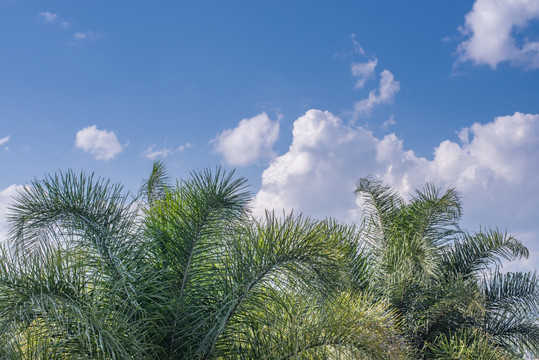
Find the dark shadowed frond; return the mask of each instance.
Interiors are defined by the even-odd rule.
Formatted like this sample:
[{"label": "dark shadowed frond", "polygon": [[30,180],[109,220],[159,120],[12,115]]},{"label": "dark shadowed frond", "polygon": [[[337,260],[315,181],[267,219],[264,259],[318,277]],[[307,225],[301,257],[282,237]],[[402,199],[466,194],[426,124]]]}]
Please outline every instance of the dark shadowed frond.
[{"label": "dark shadowed frond", "polygon": [[498,344],[513,350],[525,349],[539,355],[539,323],[536,319],[539,315],[539,278],[536,273],[504,273],[496,272],[486,277],[483,282],[483,290],[485,295],[487,312],[483,328],[485,332],[489,333]]}]

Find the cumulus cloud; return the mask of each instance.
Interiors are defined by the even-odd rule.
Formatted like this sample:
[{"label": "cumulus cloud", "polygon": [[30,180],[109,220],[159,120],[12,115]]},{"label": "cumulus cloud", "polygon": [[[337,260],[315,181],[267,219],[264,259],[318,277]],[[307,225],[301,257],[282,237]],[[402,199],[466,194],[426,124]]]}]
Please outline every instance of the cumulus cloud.
[{"label": "cumulus cloud", "polygon": [[4,145],[4,144],[10,140],[10,136],[7,136],[3,138],[0,138],[0,146]]},{"label": "cumulus cloud", "polygon": [[108,160],[112,159],[117,155],[122,152],[125,145],[123,146],[119,143],[114,132],[105,130],[99,130],[95,125],[90,126],[79,130],[76,135],[75,147],[81,149],[85,152],[90,152],[96,160]]},{"label": "cumulus cloud", "polygon": [[435,147],[432,161],[418,156],[411,150],[405,150],[402,140],[392,133],[380,139],[364,128],[345,125],[339,118],[328,112],[310,110],[294,122],[292,145],[286,153],[274,159],[262,175],[262,185],[254,200],[255,212],[261,214],[263,209],[293,210],[321,218],[330,216],[349,221],[360,221],[361,202],[352,195],[358,178],[373,175],[394,187],[405,196],[429,180],[441,187],[454,186],[463,196],[465,214],[462,224],[471,230],[478,230],[480,226],[497,226],[523,238],[532,251],[532,261],[539,261],[539,242],[530,240],[529,234],[539,233],[539,226],[534,218],[539,202],[539,115],[516,113],[512,115],[499,117],[486,124],[475,124],[461,132],[464,141],[458,143],[447,140]]},{"label": "cumulus cloud", "polygon": [[523,30],[531,21],[539,19],[539,2],[535,0],[476,0],[471,11],[465,17],[465,24],[458,29],[468,38],[458,46],[459,61],[472,61],[476,64],[486,64],[493,68],[502,62],[509,62],[516,66],[521,66],[529,68],[539,68],[539,41],[532,41],[525,37],[517,39],[518,32]]},{"label": "cumulus cloud", "polygon": [[58,15],[54,13],[48,12],[41,12],[37,14],[37,15],[45,20],[45,22],[54,22],[58,17]]},{"label": "cumulus cloud", "polygon": [[396,94],[400,91],[400,83],[394,79],[393,74],[387,70],[383,70],[380,75],[381,76],[378,89],[370,91],[369,96],[366,98],[355,103],[354,107],[356,115],[368,115],[372,110],[372,109],[378,105],[388,103],[392,103]]},{"label": "cumulus cloud", "polygon": [[367,80],[373,77],[375,68],[376,68],[378,60],[374,59],[375,60],[370,60],[364,63],[352,63],[351,68],[352,75],[357,78],[355,85],[356,89],[364,87],[366,80]]},{"label": "cumulus cloud", "polygon": [[262,159],[271,157],[273,155],[272,150],[274,144],[278,138],[279,134],[279,122],[271,120],[266,113],[262,113],[254,117],[241,120],[236,128],[225,130],[211,141],[214,143],[214,150],[222,155],[227,163],[234,166],[245,166],[253,164]]}]

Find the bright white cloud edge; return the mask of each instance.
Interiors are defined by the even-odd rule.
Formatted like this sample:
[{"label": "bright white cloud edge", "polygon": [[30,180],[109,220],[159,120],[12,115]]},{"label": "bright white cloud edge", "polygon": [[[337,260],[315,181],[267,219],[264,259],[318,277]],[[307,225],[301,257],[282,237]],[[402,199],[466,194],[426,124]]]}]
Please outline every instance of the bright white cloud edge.
[{"label": "bright white cloud edge", "polygon": [[522,39],[515,39],[515,29],[524,29],[531,21],[539,19],[539,0],[476,0],[471,11],[465,17],[465,24],[458,29],[468,38],[458,46],[459,62],[471,60],[476,65],[486,64],[495,69],[499,63],[508,62],[515,66],[521,66],[527,68],[539,68],[539,41],[531,41],[526,38]]},{"label": "bright white cloud edge", "polygon": [[76,134],[75,147],[81,149],[85,152],[88,152],[92,154],[96,160],[110,160],[114,158],[123,151],[124,146],[120,144],[114,132],[105,130],[99,130],[95,124],[80,130]]},{"label": "bright white cloud edge", "polygon": [[539,204],[539,115],[518,113],[508,116],[497,117],[491,122],[484,124],[477,123],[461,131],[461,142],[445,141],[435,148],[433,160],[416,156],[413,151],[404,149],[402,140],[392,133],[380,139],[364,128],[348,126],[328,111],[310,110],[294,122],[292,144],[286,153],[274,159],[262,174],[262,185],[253,202],[255,214],[261,215],[265,209],[271,209],[301,212],[318,218],[333,217],[344,221],[359,222],[361,217],[361,200],[355,198],[353,193],[358,178],[373,175],[394,187],[403,195],[407,195],[430,181],[442,188],[455,187],[462,193],[464,205],[463,226],[471,230],[478,230],[480,226],[496,226],[518,236],[531,250],[531,258],[520,265],[531,267],[539,262],[539,245],[537,238],[539,227],[534,216]]},{"label": "bright white cloud edge", "polygon": [[247,118],[240,121],[236,128],[225,130],[212,140],[215,152],[221,154],[224,158],[225,162],[233,166],[245,166],[254,164],[264,159],[270,158],[274,155],[272,149],[279,135],[279,121],[272,121],[266,113],[262,113],[251,118]]}]

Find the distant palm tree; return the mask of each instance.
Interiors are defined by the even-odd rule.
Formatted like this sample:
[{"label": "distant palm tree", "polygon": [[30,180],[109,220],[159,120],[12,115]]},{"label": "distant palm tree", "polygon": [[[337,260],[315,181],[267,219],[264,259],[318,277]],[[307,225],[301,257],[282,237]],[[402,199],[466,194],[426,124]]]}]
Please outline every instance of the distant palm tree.
[{"label": "distant palm tree", "polygon": [[359,181],[356,193],[365,200],[365,212],[362,235],[368,243],[369,261],[372,267],[368,279],[369,289],[377,294],[377,299],[387,299],[402,320],[406,338],[415,349],[417,358],[456,359],[502,359],[520,357],[527,351],[539,354],[539,281],[536,273],[501,273],[500,268],[502,260],[514,260],[528,256],[528,250],[515,238],[497,230],[489,230],[471,234],[460,229],[458,225],[462,210],[458,193],[451,189],[441,194],[434,186],[429,184],[419,191],[407,202],[392,189],[373,178],[364,178]]},{"label": "distant palm tree", "polygon": [[156,162],[150,178],[144,182],[139,196],[134,200],[117,185],[83,174],[77,175],[70,171],[33,181],[17,195],[11,208],[9,246],[3,247],[0,263],[0,358],[5,359],[392,359],[406,358],[407,350],[389,303],[367,292],[369,265],[356,229],[329,221],[317,221],[289,214],[278,218],[269,212],[263,220],[252,219],[248,210],[249,195],[245,190],[245,181],[221,170],[194,172],[189,180],[170,185],[163,165]]}]

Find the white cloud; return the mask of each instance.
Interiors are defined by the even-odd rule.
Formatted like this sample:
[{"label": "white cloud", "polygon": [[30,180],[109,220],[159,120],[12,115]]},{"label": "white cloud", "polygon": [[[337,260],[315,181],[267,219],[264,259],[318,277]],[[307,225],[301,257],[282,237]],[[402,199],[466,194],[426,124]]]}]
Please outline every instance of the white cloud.
[{"label": "white cloud", "polygon": [[123,146],[119,143],[115,134],[111,131],[97,129],[96,124],[79,130],[76,135],[75,147],[81,149],[86,152],[90,152],[97,160],[108,160],[112,159],[117,155],[122,152],[125,145]]},{"label": "white cloud", "polygon": [[54,13],[48,12],[42,12],[38,13],[38,16],[42,18],[47,22],[54,22],[58,17],[58,15]]},{"label": "white cloud", "polygon": [[383,70],[380,75],[381,77],[378,89],[370,91],[369,96],[365,99],[359,101],[355,103],[355,115],[368,115],[375,106],[386,103],[392,103],[396,94],[400,91],[400,83],[394,80],[393,74],[387,70]]},{"label": "white cloud", "polygon": [[212,140],[216,152],[222,155],[227,163],[234,166],[245,166],[253,164],[264,158],[268,158],[273,156],[272,150],[273,146],[279,135],[279,122],[271,120],[266,113],[262,113],[254,117],[241,120],[236,128],[225,130]]},{"label": "white cloud", "polygon": [[89,30],[85,32],[76,32],[73,36],[76,40],[81,41],[93,41],[98,39],[104,35],[104,33],[102,32],[96,32],[92,30]]},{"label": "white cloud", "polygon": [[352,33],[351,38],[350,36],[353,46],[354,52],[358,53],[365,56],[366,54],[366,53],[363,48],[356,39],[356,35]]},{"label": "white cloud", "polygon": [[353,76],[358,78],[355,85],[356,88],[363,88],[365,84],[366,80],[367,80],[373,76],[375,68],[376,68],[378,60],[374,59],[369,61],[365,63],[352,63],[351,67],[351,71]]},{"label": "white cloud", "polygon": [[64,21],[59,25],[63,28],[68,28],[70,24],[69,23],[68,21]]},{"label": "white cloud", "polygon": [[173,150],[168,148],[165,148],[158,150],[155,149],[155,145],[151,145],[151,146],[147,148],[144,152],[143,156],[149,159],[153,160],[158,157],[162,157],[163,158],[167,157],[171,154],[172,154]]},{"label": "white cloud", "polygon": [[372,175],[376,176],[406,195],[430,181],[441,187],[454,186],[462,193],[465,213],[462,224],[471,230],[478,230],[479,226],[495,226],[521,237],[532,250],[531,264],[539,262],[539,242],[531,240],[531,233],[539,234],[539,225],[535,216],[539,201],[539,115],[516,113],[510,116],[499,117],[487,124],[475,124],[460,133],[472,138],[465,142],[457,143],[447,140],[436,147],[432,161],[416,156],[413,151],[404,149],[403,142],[394,133],[379,139],[365,128],[346,126],[341,120],[330,113],[317,110],[310,110],[294,122],[292,143],[288,152],[274,159],[262,175],[262,185],[254,201],[255,210],[259,215],[264,208],[293,210],[321,218],[329,216],[348,221],[359,221],[361,212],[360,201],[353,196],[357,178]]},{"label": "white cloud", "polygon": [[389,119],[385,121],[382,125],[382,129],[386,130],[390,128],[391,126],[396,125],[396,122],[394,118],[394,117],[393,113],[389,118]]},{"label": "white cloud", "polygon": [[160,157],[164,158],[175,153],[179,153],[184,151],[186,149],[191,147],[191,143],[187,143],[183,145],[182,145],[175,149],[169,148],[155,149],[156,145],[152,145],[145,150],[143,154],[143,156],[149,159],[153,160],[156,158]]},{"label": "white cloud", "polygon": [[4,145],[4,144],[10,140],[10,136],[7,136],[3,138],[0,138],[0,146]]},{"label": "white cloud", "polygon": [[468,38],[458,46],[459,61],[471,60],[476,64],[486,64],[494,68],[501,62],[509,62],[516,66],[523,66],[529,68],[539,68],[539,41],[531,41],[526,38],[516,39],[517,32],[524,29],[532,20],[539,19],[539,1],[535,0],[476,0],[471,11],[465,17],[465,24],[458,29]]},{"label": "white cloud", "polygon": [[7,233],[7,224],[6,220],[7,208],[10,203],[13,196],[17,194],[17,191],[23,187],[22,185],[12,185],[0,191],[0,242],[3,242]]}]

